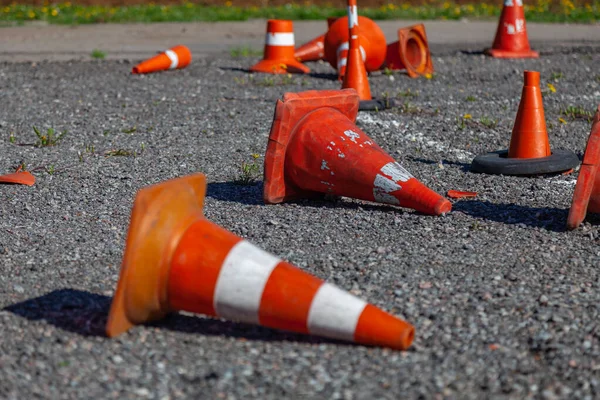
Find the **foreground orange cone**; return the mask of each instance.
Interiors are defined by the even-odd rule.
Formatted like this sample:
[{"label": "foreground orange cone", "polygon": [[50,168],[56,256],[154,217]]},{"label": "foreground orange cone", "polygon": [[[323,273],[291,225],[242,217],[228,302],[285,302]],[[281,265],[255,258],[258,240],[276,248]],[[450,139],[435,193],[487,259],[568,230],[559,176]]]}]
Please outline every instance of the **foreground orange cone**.
[{"label": "foreground orange cone", "polygon": [[571,207],[569,213],[567,223],[567,228],[572,230],[577,228],[584,220],[588,212],[595,213],[600,213],[600,175],[599,171],[600,165],[600,106],[598,106],[592,125],[591,132],[589,137],[574,193]]},{"label": "foreground orange cone", "polygon": [[492,49],[485,50],[487,54],[498,58],[538,58],[540,53],[531,50],[529,43],[526,26],[523,4],[522,0],[505,0]]},{"label": "foreground orange cone", "polygon": [[351,88],[356,90],[359,96],[360,100],[372,100],[371,93],[366,68],[360,50],[358,23],[358,16],[356,0],[348,0],[348,12],[349,46],[346,70],[343,79],[342,88]]},{"label": "foreground orange cone", "polygon": [[354,89],[345,89],[337,91],[310,91],[298,93],[286,93],[282,101],[278,99],[265,158],[264,187],[264,200],[268,205],[295,199],[330,194],[395,205],[414,209],[427,214],[438,215],[449,212],[451,208],[450,202],[421,183],[385,152],[354,124],[359,106],[359,97]]},{"label": "foreground orange cone", "polygon": [[173,69],[180,69],[185,67],[190,64],[192,57],[190,50],[186,46],[178,45],[164,52],[138,64],[132,70],[132,74],[141,74]]},{"label": "foreground orange cone", "polygon": [[162,318],[168,311],[181,310],[279,329],[340,339],[368,345],[377,345],[403,350],[411,345],[414,335],[413,326],[321,280],[266,252],[204,218],[202,209],[206,186],[204,174],[196,174],[144,188],[136,196],[118,285],[111,307],[106,328],[107,335],[112,338],[135,325]]},{"label": "foreground orange cone", "polygon": [[[301,62],[318,61],[324,59],[324,42],[325,34],[323,34],[310,41],[299,47],[295,51],[294,56],[297,60]],[[338,18],[336,17],[328,17],[327,20],[328,28]]]},{"label": "foreground orange cone", "polygon": [[412,78],[416,78],[420,75],[430,74],[434,71],[426,34],[424,24],[419,24],[404,28],[398,29],[398,41],[392,43],[387,46],[385,65],[388,68],[394,70],[406,70],[407,74]]},{"label": "foreground orange cone", "polygon": [[540,87],[540,73],[533,71],[524,71],[524,83],[521,100],[512,133],[510,144],[508,151],[501,151],[478,156],[472,161],[471,171],[494,174],[513,175],[531,175],[555,173],[569,170],[579,163],[578,157],[572,152],[565,150],[558,150],[551,153],[546,127],[542,97]]},{"label": "foreground orange cone", "polygon": [[267,25],[267,32],[265,40],[264,55],[262,60],[250,68],[250,71],[275,74],[296,73],[306,73],[310,72],[309,68],[297,61],[294,55],[294,51],[295,41],[292,21],[288,20],[268,20]]},{"label": "foreground orange cone", "polygon": [[[385,60],[386,42],[384,33],[374,21],[366,17],[358,16],[358,33],[360,45],[359,49],[367,71],[371,72],[379,69]],[[346,69],[349,46],[349,28],[348,17],[344,17],[336,20],[330,27],[325,37],[324,43],[325,49],[325,57],[332,67],[338,71],[338,78],[342,81]]]}]

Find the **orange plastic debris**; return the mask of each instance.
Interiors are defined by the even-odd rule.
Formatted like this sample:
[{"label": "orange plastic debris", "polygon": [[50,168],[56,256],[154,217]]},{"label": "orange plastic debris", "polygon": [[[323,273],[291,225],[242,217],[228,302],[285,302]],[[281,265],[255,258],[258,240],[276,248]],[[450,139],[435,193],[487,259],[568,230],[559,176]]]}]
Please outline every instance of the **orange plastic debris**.
[{"label": "orange plastic debris", "polygon": [[477,196],[477,192],[464,191],[450,190],[447,193],[447,197],[454,198],[454,199],[469,198],[473,198]]},{"label": "orange plastic debris", "polygon": [[293,27],[293,22],[289,20],[267,20],[267,32],[265,40],[264,55],[262,60],[250,68],[250,71],[274,74],[297,73],[309,73],[310,69],[297,60],[294,55],[294,51],[295,41]]},{"label": "orange plastic debris", "polygon": [[503,9],[500,18],[494,42],[491,49],[486,50],[486,54],[499,58],[538,58],[540,53],[531,50],[528,38],[523,4],[523,0],[505,0]]},{"label": "orange plastic debris", "polygon": [[142,74],[174,69],[180,69],[185,67],[190,64],[192,57],[190,50],[186,46],[178,45],[162,53],[140,63],[132,69],[132,74]]},{"label": "orange plastic debris", "polygon": [[34,185],[35,181],[35,177],[31,173],[27,171],[20,171],[21,167],[19,167],[16,172],[0,176],[0,183],[4,183],[21,184],[25,185],[30,186]]}]

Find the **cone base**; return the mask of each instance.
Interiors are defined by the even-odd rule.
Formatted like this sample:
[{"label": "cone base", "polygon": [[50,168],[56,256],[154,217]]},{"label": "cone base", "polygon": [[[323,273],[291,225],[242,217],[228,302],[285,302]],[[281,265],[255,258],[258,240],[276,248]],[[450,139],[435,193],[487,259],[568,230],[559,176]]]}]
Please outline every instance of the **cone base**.
[{"label": "cone base", "polygon": [[135,325],[162,318],[168,312],[167,283],[170,259],[180,238],[193,221],[201,217],[206,184],[204,174],[195,174],[183,178],[175,179],[140,190],[135,200],[118,284],[111,306],[106,327],[106,336],[113,337],[119,335]]},{"label": "cone base", "polygon": [[262,60],[250,68],[250,71],[255,72],[275,74],[300,73],[309,73],[310,69],[298,61],[293,59],[288,59],[286,60]]},{"label": "cone base", "polygon": [[517,158],[507,158],[508,150],[503,150],[489,153],[477,156],[472,162],[471,167],[472,172],[501,175],[521,176],[525,176],[560,173],[573,168],[579,164],[579,158],[571,151],[559,149],[552,152],[550,156],[546,157],[525,159]]},{"label": "cone base", "polygon": [[531,50],[517,51],[513,51],[494,49],[486,49],[484,52],[485,54],[495,58],[539,58],[539,52]]}]

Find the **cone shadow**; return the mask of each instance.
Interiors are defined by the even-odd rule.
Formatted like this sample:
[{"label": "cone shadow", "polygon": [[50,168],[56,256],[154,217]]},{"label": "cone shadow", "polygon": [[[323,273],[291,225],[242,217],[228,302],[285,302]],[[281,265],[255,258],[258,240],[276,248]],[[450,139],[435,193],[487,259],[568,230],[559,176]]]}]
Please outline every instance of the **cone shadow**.
[{"label": "cone shadow", "polygon": [[263,181],[259,181],[252,184],[246,185],[234,182],[216,182],[208,183],[207,187],[206,196],[221,201],[231,201],[249,205],[264,205],[263,198]]},{"label": "cone shadow", "polygon": [[463,172],[469,172],[471,168],[471,163],[465,163],[456,161],[452,161],[445,159],[441,159],[438,161],[416,157],[410,156],[405,157],[412,161],[430,165],[437,164],[441,161],[443,165],[448,165],[460,167]]}]

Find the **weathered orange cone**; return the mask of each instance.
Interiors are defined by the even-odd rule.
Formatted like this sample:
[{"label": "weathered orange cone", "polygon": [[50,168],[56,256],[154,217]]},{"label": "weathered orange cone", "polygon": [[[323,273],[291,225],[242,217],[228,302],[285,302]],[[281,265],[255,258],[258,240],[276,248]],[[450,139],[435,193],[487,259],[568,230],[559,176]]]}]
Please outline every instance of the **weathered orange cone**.
[{"label": "weathered orange cone", "polygon": [[136,325],[161,318],[169,311],[181,310],[279,329],[351,341],[362,344],[384,346],[402,350],[410,346],[414,336],[413,326],[329,284],[266,252],[204,218],[202,212],[206,184],[204,175],[196,174],[144,188],[137,194],[133,209],[119,281],[111,307],[106,328],[107,336],[114,337]]},{"label": "weathered orange cone", "polygon": [[493,57],[502,58],[538,58],[540,53],[531,50],[529,43],[526,26],[523,4],[523,0],[505,0],[492,49],[485,50],[487,54]]},{"label": "weathered orange cone", "polygon": [[356,0],[348,0],[348,12],[349,46],[346,70],[343,79],[342,88],[351,88],[356,90],[359,96],[360,100],[372,100],[367,73],[360,49],[358,26],[358,17]]},{"label": "weathered orange cone", "polygon": [[268,205],[295,199],[330,194],[395,205],[414,209],[427,214],[438,215],[449,212],[451,208],[450,202],[424,185],[416,179],[354,124],[358,112],[359,98],[354,89],[345,89],[337,91],[310,91],[298,93],[286,93],[282,101],[278,99],[265,158],[264,187],[264,200]]},{"label": "weathered orange cone", "polygon": [[600,162],[600,106],[598,106],[592,125],[591,132],[587,144],[582,164],[579,173],[567,222],[567,228],[572,230],[577,228],[584,220],[588,212],[595,213],[600,213],[600,173],[598,173]]},{"label": "weathered orange cone", "polygon": [[[295,51],[294,55],[297,60],[301,62],[318,61],[324,59],[324,42],[325,34],[323,34],[297,48]],[[328,28],[338,18],[336,17],[328,17],[327,20]]]},{"label": "weathered orange cone", "polygon": [[265,40],[264,55],[262,60],[250,68],[250,71],[275,74],[296,73],[308,73],[310,69],[295,59],[294,52],[295,41],[292,21],[288,20],[268,20],[267,25],[267,32]]},{"label": "weathered orange cone", "polygon": [[190,64],[192,57],[190,50],[186,46],[178,45],[162,53],[140,63],[132,69],[132,74],[141,74],[173,69],[180,69],[185,67]]},{"label": "weathered orange cone", "polygon": [[493,174],[514,175],[531,175],[557,173],[571,169],[579,163],[577,156],[572,152],[567,150],[558,150],[551,153],[546,127],[542,97],[540,87],[540,73],[533,71],[524,71],[524,83],[521,100],[513,129],[508,151],[499,151],[478,156],[472,161],[471,171]]},{"label": "weathered orange cone", "polygon": [[17,170],[16,172],[0,176],[0,183],[22,184],[24,185],[31,186],[35,184],[35,178],[30,172],[26,171],[21,171]]},{"label": "weathered orange cone", "polygon": [[[360,45],[359,49],[367,71],[371,72],[379,69],[385,60],[386,42],[384,33],[374,21],[366,17],[358,16],[358,33]],[[349,40],[348,17],[344,17],[336,20],[330,27],[325,37],[324,45],[325,47],[325,57],[332,67],[338,71],[338,77],[341,81],[345,75],[349,46]]]},{"label": "weathered orange cone", "polygon": [[392,43],[387,45],[386,58],[384,65],[388,68],[394,70],[406,70],[407,74],[412,78],[416,78],[420,75],[431,74],[434,70],[431,57],[424,25],[420,24],[398,29],[398,41]]}]

